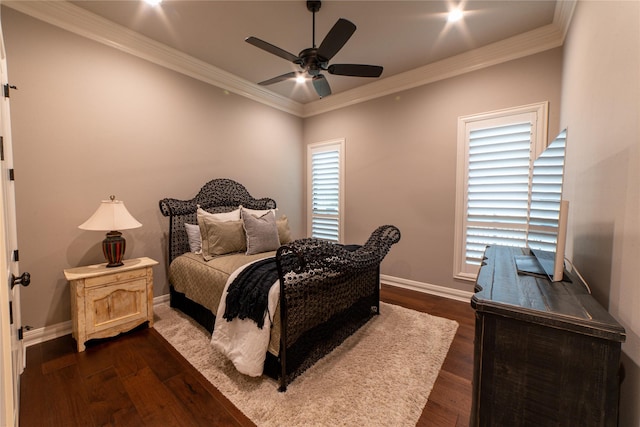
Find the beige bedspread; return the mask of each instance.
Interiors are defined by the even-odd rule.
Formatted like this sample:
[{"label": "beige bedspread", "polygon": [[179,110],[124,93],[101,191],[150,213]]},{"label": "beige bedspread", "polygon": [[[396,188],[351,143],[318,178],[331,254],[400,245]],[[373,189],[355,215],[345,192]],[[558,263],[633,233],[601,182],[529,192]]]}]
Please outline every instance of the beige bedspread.
[{"label": "beige bedspread", "polygon": [[[206,262],[201,254],[186,253],[178,257],[170,264],[168,277],[175,290],[186,295],[189,299],[207,308],[216,315],[225,285],[231,273],[243,266],[256,260],[275,256],[275,251],[253,255],[237,254],[220,255]],[[280,325],[279,306],[273,316],[273,324],[268,351],[277,356],[279,351]]]}]

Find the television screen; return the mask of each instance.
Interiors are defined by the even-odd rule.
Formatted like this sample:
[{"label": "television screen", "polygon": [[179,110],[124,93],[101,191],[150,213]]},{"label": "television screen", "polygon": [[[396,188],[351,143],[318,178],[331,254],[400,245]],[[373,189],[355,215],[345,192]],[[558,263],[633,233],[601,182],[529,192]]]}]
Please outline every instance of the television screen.
[{"label": "television screen", "polygon": [[551,281],[562,281],[564,269],[564,255],[568,210],[568,202],[562,200],[562,194],[567,132],[565,128],[547,147],[533,163],[531,195],[529,209],[529,224],[527,238],[527,245],[535,259],[525,257],[516,261],[518,269],[521,273],[541,274],[548,276]]}]

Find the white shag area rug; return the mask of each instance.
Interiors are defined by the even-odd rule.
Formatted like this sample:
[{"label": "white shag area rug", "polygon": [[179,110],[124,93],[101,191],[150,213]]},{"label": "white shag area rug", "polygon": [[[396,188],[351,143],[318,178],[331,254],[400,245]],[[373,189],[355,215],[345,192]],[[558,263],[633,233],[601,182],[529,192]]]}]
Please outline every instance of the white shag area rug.
[{"label": "white shag area rug", "polygon": [[284,393],[278,392],[278,382],[268,377],[251,378],[238,373],[230,362],[210,345],[210,334],[189,317],[165,304],[155,307],[154,328],[239,409],[258,426],[415,426],[427,401],[458,326],[457,322],[381,302],[380,315],[376,316],[341,345],[294,380]]}]

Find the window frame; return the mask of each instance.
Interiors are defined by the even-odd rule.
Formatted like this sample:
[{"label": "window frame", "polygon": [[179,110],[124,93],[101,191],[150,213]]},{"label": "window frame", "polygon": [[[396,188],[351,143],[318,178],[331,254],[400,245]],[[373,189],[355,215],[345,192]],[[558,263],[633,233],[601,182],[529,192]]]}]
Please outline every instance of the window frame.
[{"label": "window frame", "polygon": [[[344,138],[336,139],[313,143],[307,145],[307,163],[306,161],[307,177],[307,235],[313,238],[313,222],[314,218],[328,217],[337,219],[338,223],[338,243],[342,243],[344,238],[344,217],[345,195],[344,186],[345,188],[345,150],[346,142]],[[320,152],[329,152],[332,151],[338,151],[339,164],[338,169],[339,188],[338,215],[334,215],[314,214],[313,205],[314,199],[312,174],[313,172],[313,155]]]},{"label": "window frame", "polygon": [[457,162],[456,185],[455,227],[454,238],[454,257],[453,274],[454,278],[469,281],[475,281],[480,267],[467,264],[466,255],[469,163],[469,136],[471,131],[476,129],[494,127],[502,125],[523,122],[523,117],[532,122],[532,133],[529,163],[529,195],[531,190],[531,174],[534,161],[547,146],[548,122],[548,101],[489,112],[459,117],[457,125]]}]

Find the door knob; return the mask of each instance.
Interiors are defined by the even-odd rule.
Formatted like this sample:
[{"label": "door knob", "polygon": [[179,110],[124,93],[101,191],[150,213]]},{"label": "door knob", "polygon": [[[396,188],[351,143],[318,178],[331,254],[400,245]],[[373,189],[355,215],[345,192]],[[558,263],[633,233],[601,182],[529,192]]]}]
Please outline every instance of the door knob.
[{"label": "door knob", "polygon": [[26,272],[22,273],[19,277],[17,277],[13,274],[11,274],[10,279],[10,287],[12,288],[17,285],[28,286],[30,283],[30,273]]}]

